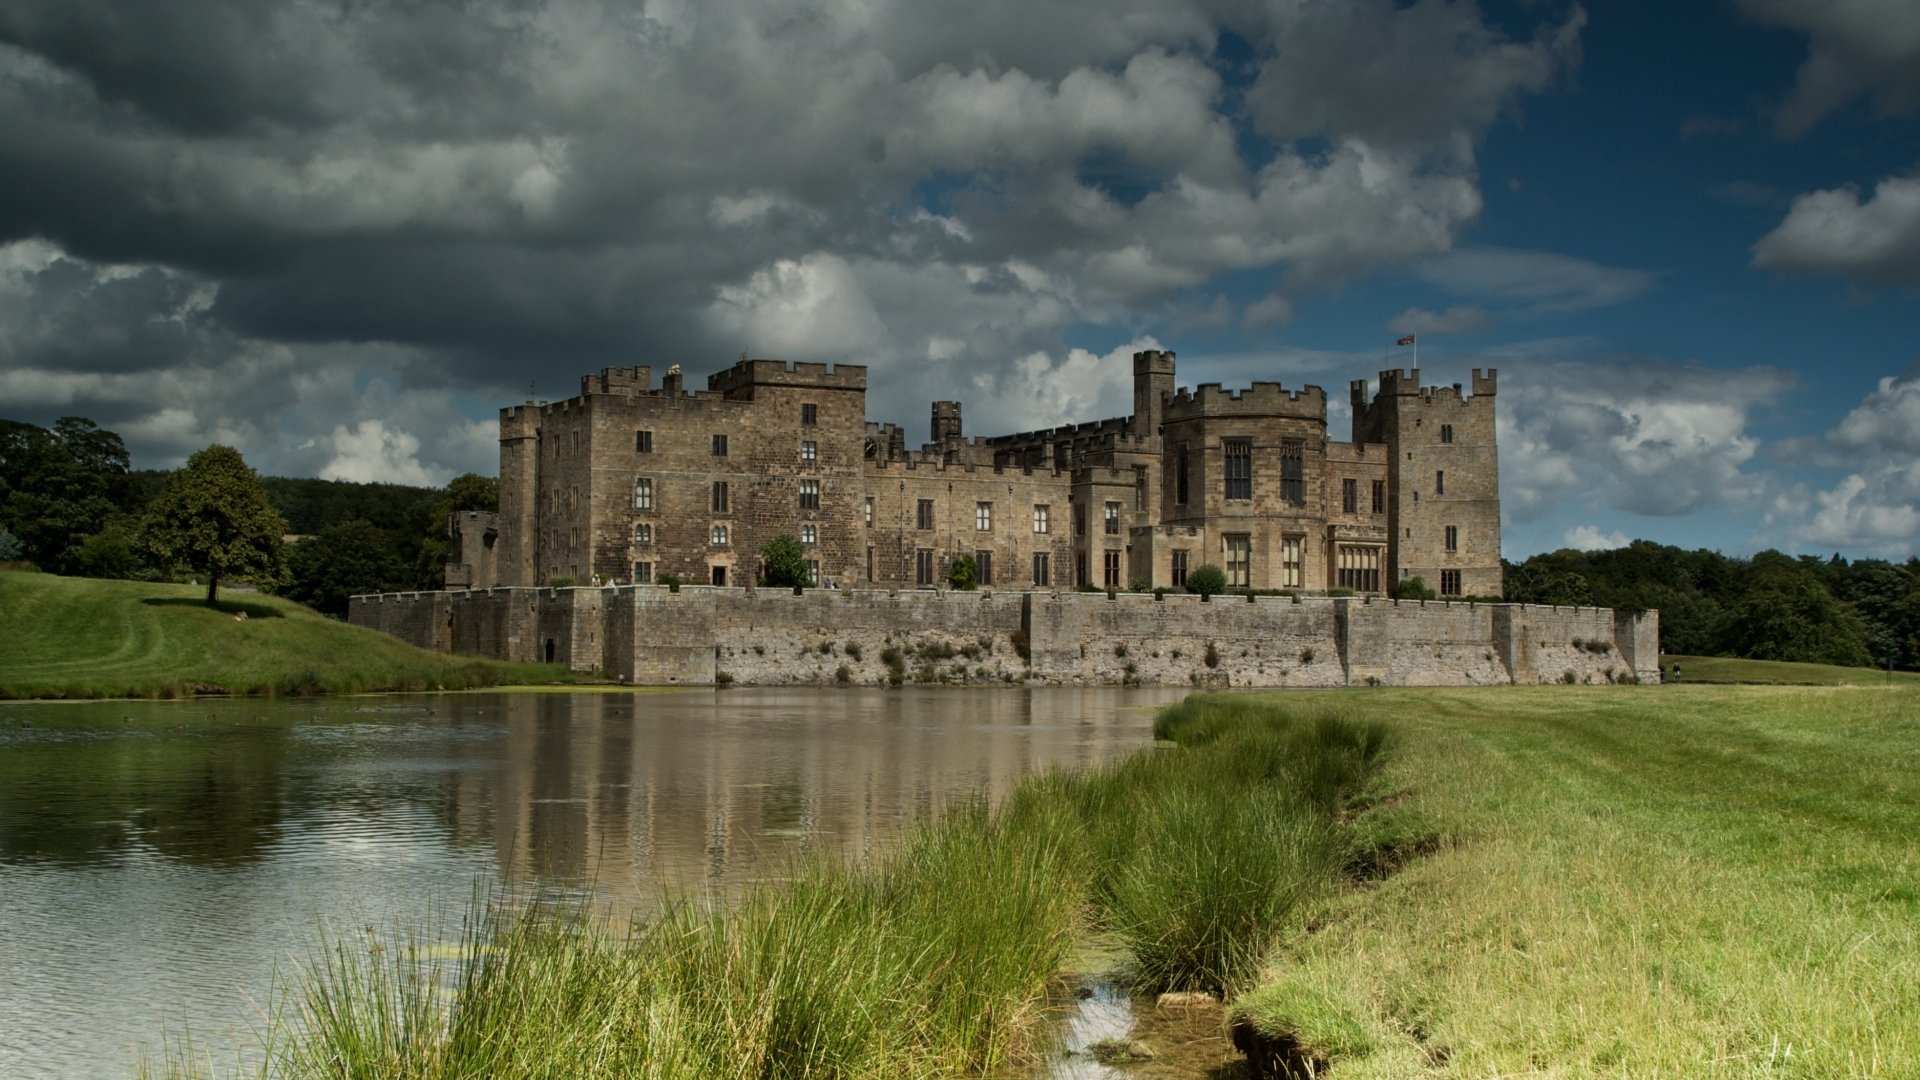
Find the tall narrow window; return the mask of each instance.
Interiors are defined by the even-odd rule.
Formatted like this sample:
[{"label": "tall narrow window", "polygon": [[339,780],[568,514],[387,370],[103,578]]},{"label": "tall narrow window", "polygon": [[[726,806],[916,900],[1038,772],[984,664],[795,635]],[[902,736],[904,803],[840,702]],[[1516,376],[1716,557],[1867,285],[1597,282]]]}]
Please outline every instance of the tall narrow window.
[{"label": "tall narrow window", "polygon": [[1305,505],[1304,472],[1304,445],[1296,440],[1283,444],[1281,453],[1282,487],[1281,493],[1283,501],[1298,506]]},{"label": "tall narrow window", "polygon": [[1047,534],[1050,530],[1050,505],[1038,504],[1033,507],[1033,533],[1038,534]]},{"label": "tall narrow window", "polygon": [[812,403],[803,403],[801,407],[801,424],[808,427],[817,425],[817,405]]},{"label": "tall narrow window", "polygon": [[801,443],[800,452],[800,458],[803,463],[813,463],[817,461],[818,454],[816,441],[808,440]]},{"label": "tall narrow window", "polygon": [[875,556],[875,549],[871,546],[867,546],[865,553],[865,581],[872,582],[875,578],[874,570]]},{"label": "tall narrow window", "polygon": [[1188,443],[1184,442],[1179,443],[1176,454],[1175,471],[1176,503],[1184,505],[1189,501],[1189,490],[1188,483],[1189,461]]},{"label": "tall narrow window", "polygon": [[1442,570],[1440,576],[1440,594],[1446,596],[1458,596],[1462,594],[1461,577],[1461,570]]},{"label": "tall narrow window", "polygon": [[1184,550],[1176,550],[1171,553],[1171,583],[1173,588],[1183,588],[1186,584],[1188,569],[1188,552]]},{"label": "tall narrow window", "polygon": [[724,458],[728,456],[728,438],[726,434],[715,433],[711,437],[711,454],[715,457]]},{"label": "tall narrow window", "polygon": [[653,562],[635,562],[634,567],[633,580],[635,584],[651,584],[653,580]]},{"label": "tall narrow window", "polygon": [[634,506],[636,510],[649,511],[653,509],[653,486],[650,478],[636,478],[634,486]]},{"label": "tall narrow window", "polygon": [[1049,553],[1043,552],[1036,552],[1032,558],[1032,583],[1037,586],[1048,586],[1050,582],[1050,560]]},{"label": "tall narrow window", "polygon": [[1147,507],[1147,475],[1145,467],[1138,466],[1134,468],[1135,478],[1135,511],[1145,511]]},{"label": "tall narrow window", "polygon": [[1449,424],[1443,424],[1441,427],[1441,442],[1449,444],[1453,442],[1453,427]]},{"label": "tall narrow window", "polygon": [[1445,474],[1443,470],[1437,470],[1435,474],[1435,478],[1434,495],[1445,495]]},{"label": "tall narrow window", "polygon": [[811,523],[803,523],[800,527],[800,540],[802,544],[810,546],[817,543],[818,535],[817,525]]},{"label": "tall narrow window", "polygon": [[712,483],[711,502],[711,511],[716,514],[725,514],[729,512],[729,499],[728,482],[721,481]]},{"label": "tall narrow window", "polygon": [[1104,513],[1104,532],[1109,535],[1117,535],[1120,531],[1120,518],[1121,504],[1117,502],[1105,502]]},{"label": "tall narrow window", "polygon": [[992,551],[982,551],[975,552],[976,578],[977,584],[983,586],[991,586],[993,582],[993,572]]},{"label": "tall narrow window", "polygon": [[1447,525],[1444,530],[1445,550],[1449,552],[1456,552],[1458,548],[1458,527],[1454,525]]},{"label": "tall narrow window", "polygon": [[869,496],[864,500],[863,509],[863,518],[865,526],[870,527],[874,524],[874,513],[875,501],[873,497]]},{"label": "tall narrow window", "polygon": [[976,531],[992,531],[992,502],[976,502]]},{"label": "tall narrow window", "polygon": [[648,430],[637,430],[635,437],[635,453],[651,453],[653,449],[652,431]]},{"label": "tall narrow window", "polygon": [[1288,536],[1283,538],[1281,546],[1281,587],[1286,588],[1304,588],[1304,561],[1303,557],[1304,537],[1298,536]]},{"label": "tall narrow window", "polygon": [[653,539],[653,531],[651,523],[639,523],[634,526],[634,544],[643,546],[651,544]]},{"label": "tall narrow window", "polygon": [[820,506],[820,480],[801,480],[800,484],[799,503],[801,510],[818,510]]},{"label": "tall narrow window", "polygon": [[1075,536],[1086,535],[1086,503],[1075,503],[1073,509],[1073,531]]},{"label": "tall narrow window", "polygon": [[932,585],[934,581],[934,552],[930,549],[916,549],[916,584],[923,586]]},{"label": "tall narrow window", "polygon": [[1342,510],[1346,513],[1356,513],[1358,505],[1358,482],[1354,479],[1343,479],[1342,484]]},{"label": "tall narrow window", "polygon": [[711,530],[711,545],[716,546],[727,546],[729,542],[729,530],[726,524],[714,524]]},{"label": "tall narrow window", "polygon": [[931,530],[934,526],[934,502],[930,499],[919,499],[917,503],[916,525],[919,530]]},{"label": "tall narrow window", "polygon": [[1103,584],[1109,588],[1118,588],[1121,584],[1121,552],[1109,550],[1103,553]]},{"label": "tall narrow window", "polygon": [[1223,443],[1225,487],[1224,494],[1226,499],[1252,499],[1252,444],[1250,439],[1225,439]]},{"label": "tall narrow window", "polygon": [[1385,508],[1385,482],[1380,480],[1374,480],[1372,484],[1372,513],[1377,514],[1383,513]]},{"label": "tall narrow window", "polygon": [[1227,585],[1234,587],[1250,587],[1251,537],[1247,534],[1230,534],[1224,537],[1227,577]]}]

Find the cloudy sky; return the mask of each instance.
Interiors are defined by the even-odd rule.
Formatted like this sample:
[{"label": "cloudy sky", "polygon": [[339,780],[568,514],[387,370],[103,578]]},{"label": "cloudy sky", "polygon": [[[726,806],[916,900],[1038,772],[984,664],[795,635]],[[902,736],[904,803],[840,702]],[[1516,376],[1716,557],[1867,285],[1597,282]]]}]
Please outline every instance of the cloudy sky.
[{"label": "cloudy sky", "polygon": [[1446,384],[1498,367],[1507,555],[1644,538],[1692,546],[1906,557],[1920,534],[1920,6],[1906,0],[1606,1],[1270,0],[11,0],[0,6],[0,416],[37,422],[84,414],[123,434],[139,467],[167,467],[214,440],[237,446],[264,473],[426,483],[496,467],[496,408],[575,392],[580,374],[606,365],[682,363],[696,380],[739,355],[870,364],[870,413],[924,436],[929,399],[962,398],[970,434],[1126,413],[1131,351],[1150,344],[1178,350],[1182,381],[1318,383],[1343,401],[1348,380],[1413,361],[1394,338],[1416,333],[1425,379]]}]

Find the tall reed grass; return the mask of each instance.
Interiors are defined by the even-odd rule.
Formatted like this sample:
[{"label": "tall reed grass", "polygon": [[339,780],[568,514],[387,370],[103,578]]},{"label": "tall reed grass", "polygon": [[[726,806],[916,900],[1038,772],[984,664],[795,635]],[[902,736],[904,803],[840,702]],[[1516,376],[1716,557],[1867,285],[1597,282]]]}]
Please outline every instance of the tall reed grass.
[{"label": "tall reed grass", "polygon": [[1147,988],[1233,989],[1249,979],[1301,903],[1331,882],[1344,856],[1333,811],[1386,745],[1379,729],[1342,720],[1297,726],[1260,711],[1231,722],[1185,721],[1173,734],[1191,745],[1148,750],[1090,774],[1036,776],[996,808],[972,804],[913,830],[888,857],[865,863],[805,860],[782,882],[757,886],[731,904],[672,901],[653,917],[616,929],[583,913],[505,904],[472,918],[456,973],[410,943],[338,943],[310,968],[274,1038],[273,1075],[334,1080],[526,1076],[679,1078],[926,1077],[1004,1071],[1032,1055],[1047,1035],[1043,1003],[1075,940],[1096,927],[1118,933]]}]

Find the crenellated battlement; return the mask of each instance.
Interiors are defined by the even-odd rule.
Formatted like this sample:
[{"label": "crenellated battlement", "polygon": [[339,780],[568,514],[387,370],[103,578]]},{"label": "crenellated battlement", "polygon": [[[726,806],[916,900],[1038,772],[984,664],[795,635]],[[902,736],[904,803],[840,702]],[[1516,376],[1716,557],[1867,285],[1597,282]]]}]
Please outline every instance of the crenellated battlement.
[{"label": "crenellated battlement", "polygon": [[602,368],[597,375],[583,376],[581,380],[581,394],[645,393],[651,390],[651,368],[647,366]]},{"label": "crenellated battlement", "polygon": [[1166,403],[1165,417],[1168,423],[1216,416],[1279,416],[1325,422],[1326,396],[1324,389],[1314,385],[1291,391],[1276,382],[1256,382],[1244,389],[1227,390],[1217,383],[1204,383],[1192,389],[1183,388],[1173,394]]},{"label": "crenellated battlement", "polygon": [[867,384],[867,369],[864,365],[793,362],[760,359],[739,361],[730,367],[708,377],[708,389],[733,396],[754,386],[771,386],[865,391]]}]

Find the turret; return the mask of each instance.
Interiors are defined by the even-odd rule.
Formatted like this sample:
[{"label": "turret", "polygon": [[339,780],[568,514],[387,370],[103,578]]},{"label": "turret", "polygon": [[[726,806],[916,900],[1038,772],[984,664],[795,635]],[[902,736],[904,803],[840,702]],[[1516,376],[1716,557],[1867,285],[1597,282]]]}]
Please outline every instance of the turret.
[{"label": "turret", "polygon": [[931,436],[933,441],[945,445],[962,441],[962,407],[959,401],[933,401],[931,408]]},{"label": "turret", "polygon": [[1145,436],[1157,435],[1164,420],[1164,400],[1174,392],[1176,353],[1170,350],[1145,350],[1133,355],[1134,389],[1133,414],[1130,420],[1129,434]]}]

